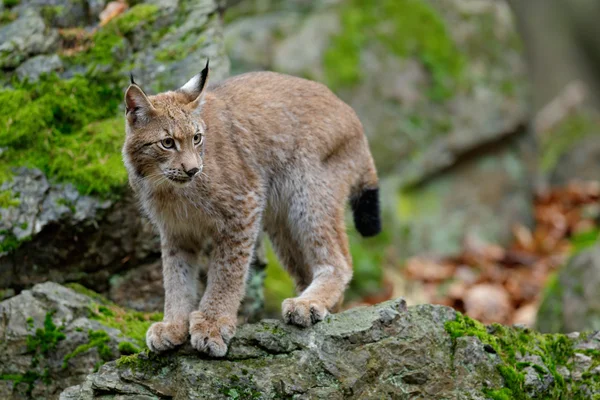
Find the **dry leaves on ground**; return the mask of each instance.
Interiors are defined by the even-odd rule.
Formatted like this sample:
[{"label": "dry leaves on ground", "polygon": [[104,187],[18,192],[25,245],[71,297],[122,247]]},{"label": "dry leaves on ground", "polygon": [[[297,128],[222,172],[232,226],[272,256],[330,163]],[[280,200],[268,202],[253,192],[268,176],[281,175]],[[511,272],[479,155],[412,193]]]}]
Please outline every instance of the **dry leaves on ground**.
[{"label": "dry leaves on ground", "polygon": [[[514,241],[506,248],[485,242],[475,237],[466,237],[461,253],[452,257],[438,258],[427,256],[418,256],[410,258],[401,269],[402,277],[395,273],[385,272],[385,293],[391,296],[406,295],[408,287],[420,286],[420,293],[413,297],[431,303],[448,305],[485,323],[521,324],[530,326],[534,324],[542,290],[549,275],[563,264],[574,249],[590,241],[595,241],[598,235],[600,182],[574,183],[538,194],[534,201],[535,226],[533,231],[522,225],[513,226]],[[397,289],[390,290],[390,284]]]}]

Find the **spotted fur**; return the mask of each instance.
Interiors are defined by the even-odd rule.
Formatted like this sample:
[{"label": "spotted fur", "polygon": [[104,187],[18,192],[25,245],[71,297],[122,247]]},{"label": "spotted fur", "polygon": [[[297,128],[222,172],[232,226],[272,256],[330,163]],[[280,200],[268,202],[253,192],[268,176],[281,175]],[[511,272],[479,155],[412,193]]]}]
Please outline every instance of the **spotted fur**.
[{"label": "spotted fur", "polygon": [[[147,334],[147,344],[152,351],[163,351],[181,344],[191,335],[191,343],[195,348],[212,356],[223,356],[235,331],[236,314],[244,293],[247,274],[257,236],[262,228],[267,232],[282,263],[296,281],[299,296],[283,301],[282,311],[285,322],[305,327],[320,321],[340,304],[344,291],[352,276],[352,266],[344,220],[344,209],[348,199],[360,199],[363,193],[377,193],[378,179],[362,126],[352,109],[320,83],[270,72],[250,73],[231,78],[207,89],[205,85],[209,67],[178,90],[148,96],[133,82],[128,89],[125,98],[127,109],[126,137],[123,154],[131,185],[140,199],[142,208],[161,234],[165,296],[164,321],[151,326]],[[215,245],[207,271],[207,287],[201,299],[198,294],[199,250],[205,237],[211,237]],[[372,234],[379,228],[379,210],[369,209],[369,219],[378,225],[367,233]],[[176,143],[175,149],[166,149],[163,143],[170,138]],[[356,209],[378,203],[372,198]],[[194,144],[194,135],[202,135],[201,145]],[[187,173],[195,168],[199,170],[190,177]]]}]

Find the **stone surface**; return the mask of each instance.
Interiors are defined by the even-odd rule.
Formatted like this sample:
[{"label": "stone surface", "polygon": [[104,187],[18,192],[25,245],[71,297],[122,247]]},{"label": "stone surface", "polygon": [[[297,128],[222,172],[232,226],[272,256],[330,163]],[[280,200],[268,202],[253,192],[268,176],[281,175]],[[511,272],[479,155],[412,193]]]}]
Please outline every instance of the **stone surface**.
[{"label": "stone surface", "polygon": [[16,201],[12,204],[0,209],[0,229],[3,233],[3,242],[7,242],[7,237],[13,237],[17,245],[0,255],[0,287],[20,290],[36,283],[51,280],[59,282],[81,282],[97,291],[108,290],[108,279],[112,273],[126,269],[146,260],[158,257],[160,249],[158,238],[150,224],[141,218],[137,205],[130,194],[119,201],[101,200],[95,197],[82,195],[70,184],[51,184],[40,171],[22,168],[18,170],[13,179],[2,184],[0,191],[8,191]]},{"label": "stone surface", "polygon": [[[240,327],[224,359],[211,359],[200,357],[189,347],[163,355],[143,353],[106,364],[96,373],[89,375],[83,383],[62,393],[61,399],[92,399],[96,398],[147,399],[179,398],[212,399],[252,398],[261,399],[291,398],[304,399],[366,399],[393,398],[488,399],[499,395],[500,389],[509,399],[512,392],[502,389],[506,383],[501,373],[504,361],[491,345],[485,344],[476,336],[450,336],[445,325],[459,317],[451,308],[421,304],[407,309],[404,300],[398,299],[370,307],[355,308],[329,317],[315,327],[303,330],[272,320]],[[598,355],[588,356],[584,352],[600,348],[600,342],[591,335],[576,335],[563,344],[564,351],[575,351],[555,366],[564,372],[564,395],[584,393],[590,396],[599,393],[596,385],[573,389],[579,381],[571,376],[590,374],[593,363],[584,360],[598,360]],[[524,398],[547,398],[555,388],[554,376],[548,368],[548,354],[522,349],[526,354],[520,356],[523,384],[527,392]],[[515,333],[528,336],[534,333],[522,330]]]},{"label": "stone surface", "polygon": [[30,82],[34,82],[38,80],[41,74],[48,74],[54,72],[60,72],[63,68],[63,64],[58,55],[55,54],[51,55],[40,55],[29,59],[20,65],[15,71],[17,76],[21,81],[26,79]]},{"label": "stone surface", "polygon": [[[527,114],[525,66],[508,6],[502,2],[483,0],[474,5],[472,1],[454,0],[442,3],[433,1],[426,2],[441,18],[458,53],[465,59],[464,78],[467,82],[457,85],[449,98],[439,101],[426,95],[431,86],[431,77],[419,56],[399,57],[376,41],[366,40],[362,48],[358,67],[362,77],[356,84],[336,88],[337,93],[357,111],[369,136],[381,173],[397,173],[405,183],[413,183],[452,164],[462,153],[510,133],[526,121]],[[345,2],[291,2],[267,2],[249,1],[255,5],[255,14],[249,13],[244,2],[238,5],[244,10],[238,18],[235,9],[225,11],[234,15],[225,30],[226,46],[235,72],[265,68],[321,80],[331,85],[324,73],[324,55],[338,34],[343,34],[340,19],[345,10]],[[370,29],[385,32],[384,26],[395,22],[384,18]],[[260,4],[270,4],[269,9],[261,8]],[[490,41],[482,48],[482,40]],[[433,33],[425,29],[423,34]]]},{"label": "stone surface", "polygon": [[479,149],[463,159],[451,168],[413,187],[407,188],[390,195],[393,199],[388,213],[392,216],[387,220],[394,232],[402,232],[395,237],[404,255],[426,253],[452,254],[460,251],[466,237],[475,237],[490,242],[509,243],[512,239],[511,227],[516,223],[527,225],[533,224],[532,211],[532,174],[535,162],[535,154],[531,137],[522,131],[500,142]]},{"label": "stone surface", "polygon": [[[107,327],[97,320],[93,319],[90,309],[94,303],[94,299],[52,282],[36,285],[35,287],[0,303],[0,399],[48,399],[57,398],[59,393],[67,387],[80,383],[87,374],[91,373],[104,361],[116,358],[120,355],[119,344],[125,341],[140,347],[139,342],[123,334],[120,330]],[[100,339],[101,345],[85,348],[91,341],[90,331],[101,332]],[[77,348],[81,348],[78,354],[72,355]]]},{"label": "stone surface", "polygon": [[56,30],[46,26],[44,21],[35,10],[27,10],[24,14],[14,21],[4,26],[0,27],[0,68],[6,69],[16,67],[27,58],[34,55],[47,53],[57,48],[59,38]]},{"label": "stone surface", "polygon": [[600,294],[598,290],[600,283],[600,246],[594,246],[576,255],[563,267],[558,271],[557,276],[550,278],[545,288],[544,297],[537,316],[536,327],[543,332],[568,332],[586,330],[600,330]]}]

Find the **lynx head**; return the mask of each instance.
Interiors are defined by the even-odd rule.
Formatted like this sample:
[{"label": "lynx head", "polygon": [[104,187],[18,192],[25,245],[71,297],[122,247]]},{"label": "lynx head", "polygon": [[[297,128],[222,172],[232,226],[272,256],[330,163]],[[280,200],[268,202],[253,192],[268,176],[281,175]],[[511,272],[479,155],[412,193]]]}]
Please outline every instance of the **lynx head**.
[{"label": "lynx head", "polygon": [[123,149],[123,158],[131,179],[144,182],[155,188],[163,185],[183,187],[188,185],[202,172],[206,127],[202,117],[206,83],[208,76],[209,66],[207,61],[206,67],[178,90],[163,93],[153,96],[147,96],[141,88],[132,80],[125,94],[126,114],[126,137]]}]

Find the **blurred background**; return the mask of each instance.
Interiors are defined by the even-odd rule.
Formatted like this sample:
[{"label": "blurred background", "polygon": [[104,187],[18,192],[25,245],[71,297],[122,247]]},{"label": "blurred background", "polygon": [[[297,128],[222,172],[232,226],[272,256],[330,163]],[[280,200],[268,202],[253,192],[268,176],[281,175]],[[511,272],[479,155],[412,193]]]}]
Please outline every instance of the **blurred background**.
[{"label": "blurred background", "polygon": [[[40,282],[76,283],[100,293],[118,304],[144,312],[161,311],[163,298],[157,236],[140,214],[129,190],[120,152],[124,136],[122,99],[130,71],[149,94],[180,87],[210,59],[212,82],[247,71],[273,70],[323,82],[355,109],[364,124],[381,178],[385,232],[365,241],[348,225],[356,275],[346,296],[345,307],[375,303],[403,295],[410,304],[431,303],[449,305],[486,323],[523,324],[549,332],[600,329],[600,253],[597,243],[600,208],[600,131],[597,96],[600,79],[600,3],[593,0],[218,0],[152,0],[148,1],[62,0],[2,0],[0,14],[0,299],[9,299]],[[294,287],[266,242],[260,245],[241,319],[278,316],[281,300],[294,295]]]}]

